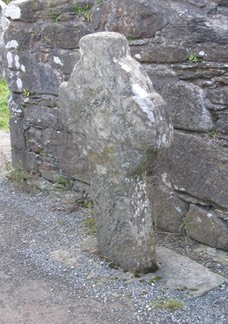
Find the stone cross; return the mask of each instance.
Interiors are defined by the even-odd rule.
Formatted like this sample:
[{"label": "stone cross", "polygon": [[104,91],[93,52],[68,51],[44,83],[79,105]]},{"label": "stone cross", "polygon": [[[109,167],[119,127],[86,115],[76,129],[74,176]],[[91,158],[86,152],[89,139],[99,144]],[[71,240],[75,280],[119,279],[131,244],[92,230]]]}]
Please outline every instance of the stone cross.
[{"label": "stone cross", "polygon": [[101,253],[124,269],[137,273],[155,271],[157,267],[156,262],[152,215],[147,193],[146,172],[156,158],[158,151],[170,145],[173,131],[172,126],[167,120],[164,109],[165,104],[160,95],[156,93],[148,76],[143,70],[138,62],[131,57],[127,41],[123,35],[112,32],[100,32],[85,36],[80,41],[81,58],[76,65],[68,82],[61,85],[59,94],[60,105],[64,110],[65,120],[79,146],[82,155],[87,156],[91,173],[91,192],[94,204],[94,209],[96,221],[98,247]]}]

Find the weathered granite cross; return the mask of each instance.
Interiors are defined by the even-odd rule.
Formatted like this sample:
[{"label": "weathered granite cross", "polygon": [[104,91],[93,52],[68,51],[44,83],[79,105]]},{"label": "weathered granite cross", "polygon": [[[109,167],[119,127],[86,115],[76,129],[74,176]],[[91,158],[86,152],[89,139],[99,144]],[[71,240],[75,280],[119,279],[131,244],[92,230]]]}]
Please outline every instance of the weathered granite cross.
[{"label": "weathered granite cross", "polygon": [[154,271],[157,267],[155,252],[155,244],[151,211],[147,194],[146,171],[156,158],[158,152],[161,148],[170,146],[173,131],[172,126],[167,120],[164,110],[165,104],[160,95],[156,93],[148,76],[142,69],[139,63],[130,56],[130,52],[126,38],[118,33],[108,32],[101,32],[84,36],[80,41],[81,59],[76,65],[68,82],[61,85],[60,90],[60,103],[64,112],[67,125],[72,132],[83,154],[87,154],[91,173],[91,191],[94,204],[94,210],[96,219],[98,247],[101,253],[112,260],[123,268],[137,273]]}]

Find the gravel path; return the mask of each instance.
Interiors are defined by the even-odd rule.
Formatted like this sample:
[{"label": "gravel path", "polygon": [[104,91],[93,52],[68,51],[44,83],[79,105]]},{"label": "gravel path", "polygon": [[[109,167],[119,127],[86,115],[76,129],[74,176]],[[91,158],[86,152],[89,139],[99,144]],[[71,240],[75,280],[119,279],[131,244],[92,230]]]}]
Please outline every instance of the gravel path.
[{"label": "gravel path", "polygon": [[[88,233],[85,220],[91,218],[91,209],[66,204],[61,200],[46,193],[38,193],[34,196],[19,191],[1,175],[0,177],[0,324],[7,324],[37,324],[47,324],[51,323],[68,324],[98,324],[121,323],[125,324],[140,323],[144,324],[149,323],[192,323],[221,324],[227,323],[227,306],[226,301],[228,289],[227,285],[223,285],[200,297],[192,298],[187,290],[165,289],[159,280],[152,282],[153,274],[136,278],[127,272],[124,273],[107,260],[103,259],[97,255],[93,236]],[[220,251],[209,254],[202,250],[202,246],[185,238],[166,234],[158,234],[158,243],[193,257],[218,273],[225,275],[227,269],[224,262],[224,257],[219,261]],[[182,303],[176,311],[170,309],[171,299]]]}]

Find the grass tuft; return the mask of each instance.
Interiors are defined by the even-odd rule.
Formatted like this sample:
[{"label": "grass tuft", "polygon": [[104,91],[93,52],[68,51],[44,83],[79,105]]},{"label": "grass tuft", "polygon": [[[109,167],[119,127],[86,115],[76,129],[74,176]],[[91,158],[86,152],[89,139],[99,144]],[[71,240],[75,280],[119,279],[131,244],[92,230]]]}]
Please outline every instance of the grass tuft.
[{"label": "grass tuft", "polygon": [[168,299],[166,300],[162,299],[158,299],[154,301],[153,300],[152,304],[154,308],[165,309],[167,309],[171,311],[174,311],[182,309],[184,307],[184,303],[181,301],[176,300],[172,299]]},{"label": "grass tuft", "polygon": [[90,22],[91,16],[91,5],[87,4],[83,5],[78,4],[74,7],[74,11],[75,13],[78,17],[82,17],[82,16],[87,20],[85,21]]},{"label": "grass tuft", "polygon": [[21,163],[19,163],[13,167],[9,163],[7,166],[8,170],[7,179],[14,183],[15,187],[19,190],[26,192],[32,195],[36,194],[38,191],[38,189],[36,185],[33,180],[37,178],[37,174],[36,171],[25,171]]},{"label": "grass tuft", "polygon": [[8,101],[10,93],[8,86],[8,85],[5,79],[0,79],[0,129],[5,131],[9,132],[9,125],[10,113],[8,105]]},{"label": "grass tuft", "polygon": [[94,218],[88,218],[84,220],[84,225],[86,234],[93,236],[97,235],[96,234],[96,222]]}]

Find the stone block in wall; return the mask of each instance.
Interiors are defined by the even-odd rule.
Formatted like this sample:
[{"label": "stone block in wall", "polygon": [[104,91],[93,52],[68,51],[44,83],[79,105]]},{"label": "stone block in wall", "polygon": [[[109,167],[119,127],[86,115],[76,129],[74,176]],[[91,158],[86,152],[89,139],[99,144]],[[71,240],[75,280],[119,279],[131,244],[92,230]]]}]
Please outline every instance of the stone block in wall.
[{"label": "stone block in wall", "polygon": [[40,128],[52,128],[55,130],[59,130],[63,129],[63,127],[60,116],[59,111],[57,108],[52,108],[43,106],[33,105],[29,105],[29,107],[25,108],[24,111],[24,122],[28,125],[35,125]]},{"label": "stone block in wall", "polygon": [[24,89],[29,90],[30,93],[33,93],[57,95],[59,85],[62,81],[62,77],[59,71],[55,70],[47,63],[37,62],[34,56],[29,52],[16,52],[12,50],[8,50],[6,54],[7,66],[7,76],[11,91],[16,93],[23,92]]},{"label": "stone block in wall", "polygon": [[167,87],[170,84],[177,83],[179,80],[174,70],[164,64],[156,64],[158,65],[150,64],[146,64],[144,67],[147,73],[152,81],[154,88],[160,93],[162,93],[163,89]]},{"label": "stone block in wall", "polygon": [[208,211],[193,205],[191,205],[190,209],[185,219],[185,227],[187,235],[188,235],[199,242],[221,249],[228,250],[228,225],[227,221],[220,217],[221,213],[222,212],[218,210]]},{"label": "stone block in wall", "polygon": [[190,3],[199,7],[204,7],[206,5],[207,1],[208,0],[189,0]]},{"label": "stone block in wall", "polygon": [[199,6],[199,1],[197,6],[188,2],[172,1],[169,2],[152,0],[148,1],[135,1],[130,0],[120,1],[116,0],[114,1],[108,0],[94,10],[92,16],[92,23],[96,31],[105,30],[116,31],[121,33],[130,38],[144,38],[156,37],[152,40],[158,47],[160,42],[165,40],[166,45],[173,40],[179,40],[182,44],[187,43],[186,48],[193,43],[206,42],[213,42],[219,44],[226,44],[228,39],[227,28],[227,23],[225,15],[216,16],[216,6],[210,3],[206,5]]},{"label": "stone block in wall", "polygon": [[39,166],[39,171],[42,177],[47,180],[53,183],[57,183],[60,175],[58,167],[54,167],[54,164],[46,161],[42,161]]},{"label": "stone block in wall", "polygon": [[205,138],[176,131],[175,134],[173,143],[169,149],[164,153],[161,153],[152,169],[154,175],[158,176],[161,183],[166,184],[168,175],[170,185],[175,192],[189,195],[205,202],[205,204],[219,206],[223,208],[228,208],[227,191],[228,193],[228,177],[227,168],[228,156],[227,149],[219,146],[215,141],[209,138]]},{"label": "stone block in wall", "polygon": [[227,86],[228,84],[228,75],[225,74],[219,77],[215,78],[215,81],[217,85],[223,87],[223,86]]},{"label": "stone block in wall", "polygon": [[[217,116],[217,120],[215,124],[215,128],[217,131],[217,132],[228,135],[228,110],[224,111],[217,113],[216,118]],[[215,135],[216,137],[216,134]]]},{"label": "stone block in wall", "polygon": [[93,26],[96,31],[101,31],[106,30],[118,32],[125,35],[127,37],[139,38],[142,37],[151,37],[155,36],[156,32],[160,31],[166,26],[169,19],[168,11],[169,13],[169,7],[164,5],[161,1],[159,2],[155,0],[148,1],[128,0],[123,1],[115,0],[107,0],[100,6],[98,10],[95,8],[92,15],[92,22]]},{"label": "stone block in wall", "polygon": [[[9,80],[11,91],[16,92],[23,92],[24,89],[29,91],[30,93],[37,94],[35,93],[42,94],[46,94],[57,95],[59,86],[62,81],[62,77],[60,73],[56,70],[52,69],[52,67],[48,64],[42,63],[38,63],[29,55],[24,54],[20,57],[13,55],[13,59],[18,58],[20,62],[20,66],[18,72],[13,74],[11,72],[9,75]],[[26,74],[23,67],[27,66],[26,67]]]},{"label": "stone block in wall", "polygon": [[[32,23],[40,19],[48,18],[54,8],[58,13],[61,9],[63,11],[73,9],[74,5],[75,5],[75,1],[71,0],[57,0],[59,1],[51,0],[38,0],[34,1],[29,0],[25,1],[17,1],[10,4],[6,10],[5,15],[9,18],[13,20],[19,20],[28,23]],[[79,1],[83,4],[83,0]]]},{"label": "stone block in wall", "polygon": [[64,74],[70,75],[76,63],[79,59],[80,55],[79,50],[70,50],[60,49],[54,48],[56,49],[51,50],[48,56],[48,61],[51,66],[53,66],[54,69],[58,69],[60,71]]},{"label": "stone block in wall", "polygon": [[48,45],[50,45],[57,48],[64,49],[74,49],[78,48],[79,40],[84,36],[93,32],[91,25],[85,23],[85,22],[80,21],[72,23],[56,24],[51,24],[44,27],[42,33],[42,41]]},{"label": "stone block in wall", "polygon": [[194,43],[203,43],[210,42],[220,44],[227,44],[228,33],[227,32],[227,20],[226,15],[216,15],[217,11],[216,4],[210,1],[204,6],[197,6],[194,4],[192,4],[188,1],[175,1],[175,0],[168,3],[165,1],[159,1],[166,4],[166,13],[168,22],[166,26],[161,30],[161,36],[169,40],[179,40],[183,43],[185,42],[190,46]]},{"label": "stone block in wall", "polygon": [[185,80],[191,82],[194,80],[203,79],[207,79],[205,80],[209,81],[214,78],[218,77],[222,77],[224,74],[224,72],[227,68],[226,63],[208,62],[204,61],[197,63],[198,62],[193,63],[189,61],[188,62],[181,64],[172,64],[171,67],[175,72],[177,76],[178,77],[182,80]]},{"label": "stone block in wall", "polygon": [[179,45],[157,44],[153,45],[143,46],[144,47],[136,46],[131,46],[131,50],[132,56],[136,58],[139,62],[154,63],[166,63],[185,62],[187,59],[189,54],[186,48]]},{"label": "stone block in wall", "polygon": [[204,131],[213,128],[213,124],[212,117],[210,113],[205,106],[205,96],[204,92],[200,87],[190,83],[184,81],[180,81],[176,83],[171,83],[167,85],[163,88],[162,95],[164,99],[167,103],[167,112],[171,118],[175,128],[188,130],[195,131]]},{"label": "stone block in wall", "polygon": [[8,103],[10,111],[12,117],[19,117],[23,119],[23,105],[24,101],[22,97],[22,96],[17,93],[12,93],[9,98]]},{"label": "stone block in wall", "polygon": [[9,24],[9,26],[5,32],[4,37],[6,41],[6,49],[8,50],[12,50],[17,49],[22,51],[23,50],[35,48],[40,40],[42,32],[42,24],[36,23],[38,24],[27,24],[23,23],[20,21],[13,21],[15,22]]},{"label": "stone block in wall", "polygon": [[17,167],[21,167],[21,166],[27,171],[33,171],[37,169],[37,163],[36,154],[32,152],[21,151],[14,149],[12,149],[12,161],[14,166]]},{"label": "stone block in wall", "polygon": [[226,0],[219,0],[219,6],[221,6],[228,7],[228,1]]},{"label": "stone block in wall", "polygon": [[40,129],[38,129],[30,125],[29,129],[25,131],[26,143],[27,148],[28,150],[36,153],[39,154],[43,151],[42,142],[42,130]]},{"label": "stone block in wall", "polygon": [[227,56],[228,49],[228,45],[226,44],[221,45],[214,43],[202,43],[198,44],[195,44],[189,48],[189,52],[194,53],[198,56],[200,52],[204,52],[203,60],[205,61],[212,62],[222,62],[227,63],[228,61],[228,54]]},{"label": "stone block in wall", "polygon": [[10,130],[11,130],[10,134],[11,138],[11,147],[14,149],[24,151],[26,148],[24,132],[23,123],[23,119],[16,117],[11,117],[10,122]]},{"label": "stone block in wall", "polygon": [[58,161],[58,166],[61,171],[73,178],[86,183],[90,183],[90,173],[88,167],[87,153],[80,147],[80,143],[75,142],[73,138],[71,133],[64,131],[57,131],[50,129],[48,129],[43,132],[43,144],[44,152],[50,153],[54,155]]},{"label": "stone block in wall", "polygon": [[38,1],[14,1],[7,6],[5,12],[6,17],[13,20],[17,20],[19,19],[23,21],[30,22],[35,22],[43,8],[41,0],[36,0]]},{"label": "stone block in wall", "polygon": [[228,86],[223,86],[225,87],[214,89],[208,89],[207,94],[208,99],[213,103],[217,104],[226,105],[228,106]]},{"label": "stone block in wall", "polygon": [[151,203],[152,215],[153,220],[157,228],[170,232],[175,232],[173,233],[181,232],[181,228],[183,223],[184,216],[185,217],[189,207],[189,204],[183,200],[178,198],[170,183],[167,180],[166,185],[160,182],[153,175],[148,178],[148,186],[149,198]]},{"label": "stone block in wall", "polygon": [[210,16],[202,15],[200,16],[195,14],[188,18],[187,26],[188,30],[191,35],[191,41],[197,43],[203,42],[202,43],[208,42],[222,44],[227,44],[228,42],[228,27],[227,18],[222,16],[218,17],[214,16],[212,19]]}]

